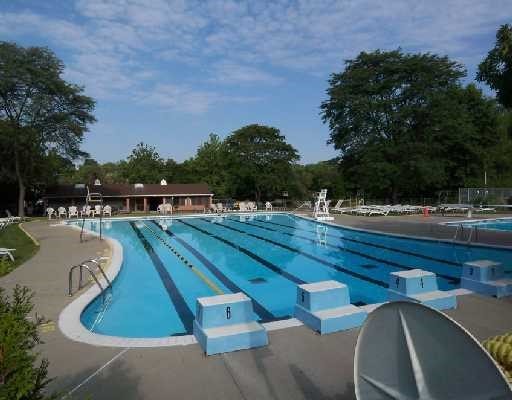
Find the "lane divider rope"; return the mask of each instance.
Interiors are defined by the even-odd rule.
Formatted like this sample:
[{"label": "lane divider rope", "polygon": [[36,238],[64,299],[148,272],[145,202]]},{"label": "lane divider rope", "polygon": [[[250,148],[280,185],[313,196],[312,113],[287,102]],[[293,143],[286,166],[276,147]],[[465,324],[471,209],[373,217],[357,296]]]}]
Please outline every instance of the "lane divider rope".
[{"label": "lane divider rope", "polygon": [[144,222],[144,226],[165,246],[181,261],[188,267],[209,287],[218,295],[224,294],[224,291],[210,279],[200,270],[195,266],[186,258],[182,254],[177,251],[175,247],[170,244],[157,233],[150,227]]}]

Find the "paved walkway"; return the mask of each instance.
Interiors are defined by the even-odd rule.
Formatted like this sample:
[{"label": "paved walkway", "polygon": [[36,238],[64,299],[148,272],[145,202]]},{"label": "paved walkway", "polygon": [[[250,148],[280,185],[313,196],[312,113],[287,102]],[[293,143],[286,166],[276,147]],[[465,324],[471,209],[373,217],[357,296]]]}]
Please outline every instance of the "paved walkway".
[{"label": "paved walkway", "polygon": [[[40,352],[50,360],[49,374],[55,378],[50,388],[64,394],[73,391],[71,398],[114,399],[168,399],[172,398],[207,399],[354,399],[353,378],[353,358],[358,329],[321,336],[302,326],[269,332],[270,344],[264,348],[208,357],[204,356],[198,345],[171,348],[125,349],[92,346],[71,341],[62,335],[57,328],[41,334],[45,344],[40,346]],[[44,220],[25,224],[26,229],[40,241],[41,249],[36,256],[4,278],[0,278],[0,286],[10,288],[17,283],[27,285],[36,291],[36,312],[56,322],[60,312],[70,300],[67,294],[67,273],[70,265],[106,251],[105,244],[94,238],[80,245],[77,232],[67,227],[51,227]],[[511,302],[476,296],[461,296],[458,310],[447,312],[480,339],[512,330]]]}]

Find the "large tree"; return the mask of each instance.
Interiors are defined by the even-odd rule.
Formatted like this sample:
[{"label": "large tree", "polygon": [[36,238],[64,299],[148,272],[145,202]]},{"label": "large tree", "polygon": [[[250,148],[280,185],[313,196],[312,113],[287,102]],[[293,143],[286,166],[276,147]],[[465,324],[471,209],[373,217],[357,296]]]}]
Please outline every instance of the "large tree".
[{"label": "large tree", "polygon": [[323,119],[330,127],[330,142],[340,151],[345,180],[353,191],[365,191],[372,195],[397,201],[399,197],[431,194],[434,190],[449,186],[455,187],[484,168],[486,149],[496,143],[495,124],[497,113],[495,104],[474,87],[463,88],[459,82],[465,73],[463,67],[447,58],[429,54],[407,54],[397,51],[362,53],[356,58],[348,61],[343,72],[332,75],[327,93],[329,97],[321,106]]},{"label": "large tree", "polygon": [[65,81],[62,77],[64,67],[61,61],[48,48],[30,47],[25,48],[12,43],[0,42],[0,122],[0,145],[10,157],[3,160],[3,167],[9,170],[17,181],[19,190],[18,201],[18,214],[24,216],[24,201],[27,186],[31,184],[30,179],[33,175],[34,161],[41,158],[51,150],[55,151],[65,158],[73,159],[83,154],[80,150],[80,145],[89,124],[95,121],[92,114],[95,104],[93,100],[83,94],[83,88]]},{"label": "large tree", "polygon": [[226,146],[230,185],[234,195],[244,197],[254,197],[257,202],[263,199],[270,199],[281,194],[281,191],[289,189],[289,181],[292,171],[292,165],[300,159],[296,149],[286,141],[284,137],[277,128],[254,124],[240,128],[227,137],[225,141]]},{"label": "large tree", "polygon": [[226,153],[226,145],[217,134],[210,134],[207,141],[200,145],[194,158],[187,163],[189,170],[189,178],[196,182],[206,182],[217,198],[225,197],[228,193],[227,183],[229,171],[227,170]]},{"label": "large tree", "polygon": [[496,35],[496,40],[494,48],[490,50],[487,56],[478,67],[477,80],[488,84],[492,89],[496,91],[498,101],[506,108],[512,108],[512,26],[505,24],[500,27]]},{"label": "large tree", "polygon": [[165,161],[160,156],[155,147],[147,145],[141,142],[133,149],[131,155],[129,155],[126,162],[122,165],[124,178],[130,183],[159,183],[161,179],[165,176]]}]

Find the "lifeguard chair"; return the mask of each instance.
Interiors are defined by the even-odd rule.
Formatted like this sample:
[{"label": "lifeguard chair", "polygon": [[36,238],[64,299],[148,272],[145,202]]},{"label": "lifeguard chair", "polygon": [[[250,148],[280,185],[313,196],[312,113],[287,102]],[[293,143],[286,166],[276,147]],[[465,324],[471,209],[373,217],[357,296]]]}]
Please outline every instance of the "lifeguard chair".
[{"label": "lifeguard chair", "polygon": [[313,216],[316,220],[321,221],[330,221],[335,218],[329,215],[329,206],[330,200],[326,200],[327,193],[327,189],[322,189],[318,194],[315,204]]}]

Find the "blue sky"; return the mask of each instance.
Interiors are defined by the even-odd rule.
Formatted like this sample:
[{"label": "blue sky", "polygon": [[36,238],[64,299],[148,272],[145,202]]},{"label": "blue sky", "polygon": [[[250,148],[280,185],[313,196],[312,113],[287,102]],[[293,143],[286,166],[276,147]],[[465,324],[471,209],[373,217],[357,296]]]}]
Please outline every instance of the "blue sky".
[{"label": "blue sky", "polygon": [[126,157],[140,140],[156,146],[161,155],[181,161],[192,156],[211,131],[223,137],[245,124],[257,123],[276,126],[300,152],[303,164],[327,159],[337,155],[332,147],[327,145],[328,129],[320,120],[319,106],[325,95],[329,74],[342,70],[344,60],[355,56],[361,51],[402,48],[406,51],[433,52],[448,56],[464,64],[468,70],[468,82],[474,78],[477,65],[494,43],[494,35],[499,25],[512,21],[512,0],[354,1],[299,0],[295,1],[166,0],[113,0],[41,1],[0,1],[0,40],[15,41],[24,45],[49,46],[66,64],[65,79],[85,86],[86,93],[97,100],[96,114],[98,122],[92,125],[83,148],[99,161],[115,161]]}]

